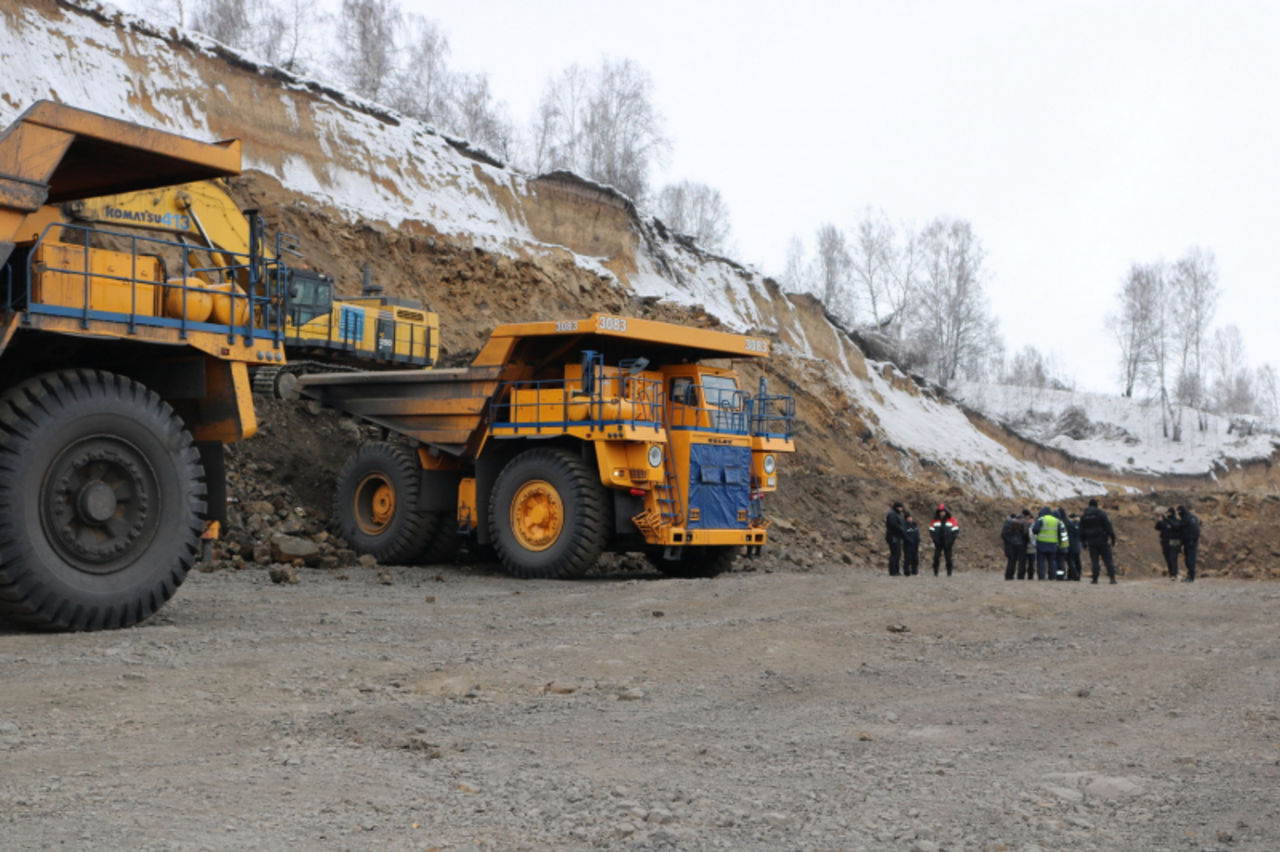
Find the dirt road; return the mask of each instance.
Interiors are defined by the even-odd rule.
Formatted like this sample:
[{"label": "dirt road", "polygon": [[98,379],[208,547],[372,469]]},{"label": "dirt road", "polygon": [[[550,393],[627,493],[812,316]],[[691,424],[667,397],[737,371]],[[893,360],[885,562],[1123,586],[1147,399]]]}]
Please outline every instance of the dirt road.
[{"label": "dirt road", "polygon": [[1148,579],[1109,585],[1005,582],[993,573],[904,579],[834,566],[826,573],[736,573],[708,581],[683,581],[636,573],[573,583],[527,582],[461,569],[391,569],[388,586],[371,570],[302,571],[299,585],[272,585],[260,570],[192,575],[175,599],[144,627],[115,633],[46,635],[0,632],[0,849],[431,849],[1034,850],[1069,849],[1267,850],[1280,848],[1280,638],[1276,617],[1280,586],[1219,578],[1188,585]]}]

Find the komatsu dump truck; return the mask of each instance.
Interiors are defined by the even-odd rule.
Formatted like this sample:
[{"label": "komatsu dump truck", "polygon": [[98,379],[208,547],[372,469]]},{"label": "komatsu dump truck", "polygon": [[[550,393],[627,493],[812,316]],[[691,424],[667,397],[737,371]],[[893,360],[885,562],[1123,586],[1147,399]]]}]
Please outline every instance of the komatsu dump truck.
[{"label": "komatsu dump truck", "polygon": [[95,629],[129,626],[151,615],[171,597],[198,556],[202,541],[216,537],[226,509],[223,445],[251,436],[257,429],[248,367],[283,364],[284,266],[263,257],[261,224],[254,220],[249,249],[213,264],[198,259],[189,245],[64,222],[56,205],[77,199],[238,174],[241,164],[239,141],[205,143],[47,101],[36,103],[0,134],[0,620],[36,628]]},{"label": "komatsu dump truck", "polygon": [[754,396],[742,387],[732,360],[767,358],[770,342],[761,338],[603,314],[579,319],[499,325],[469,368],[311,376],[302,378],[302,392],[399,438],[364,444],[338,475],[334,511],[341,533],[354,548],[390,564],[432,562],[448,557],[464,536],[493,549],[509,572],[522,577],[568,578],[583,575],[605,551],[643,552],[658,569],[675,576],[711,576],[726,570],[743,547],[758,550],[768,539],[762,497],[778,488],[778,455],[793,451],[794,399],[767,393],[763,378]]}]

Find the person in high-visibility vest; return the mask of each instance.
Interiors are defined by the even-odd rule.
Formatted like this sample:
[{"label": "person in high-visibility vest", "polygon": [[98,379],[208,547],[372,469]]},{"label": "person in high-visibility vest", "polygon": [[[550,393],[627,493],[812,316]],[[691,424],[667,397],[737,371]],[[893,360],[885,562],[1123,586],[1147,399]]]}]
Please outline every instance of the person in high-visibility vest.
[{"label": "person in high-visibility vest", "polygon": [[1048,506],[1044,506],[1039,511],[1031,530],[1032,536],[1036,544],[1036,572],[1038,580],[1051,579],[1055,568],[1061,534],[1059,521],[1051,512]]}]

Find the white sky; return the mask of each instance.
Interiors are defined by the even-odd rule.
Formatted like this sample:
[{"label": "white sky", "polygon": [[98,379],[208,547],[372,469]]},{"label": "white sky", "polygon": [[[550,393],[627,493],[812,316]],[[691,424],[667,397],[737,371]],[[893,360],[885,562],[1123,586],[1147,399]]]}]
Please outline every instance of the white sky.
[{"label": "white sky", "polygon": [[1175,260],[1195,243],[1216,253],[1224,294],[1215,323],[1240,326],[1251,362],[1280,365],[1277,337],[1280,204],[1280,4],[1268,2],[873,2],[661,0],[625,4],[591,0],[403,0],[403,8],[437,20],[449,36],[454,70],[486,73],[519,127],[528,123],[546,79],[573,62],[594,66],[603,57],[632,59],[649,72],[673,149],[654,184],[687,178],[719,188],[731,210],[737,258],[780,273],[791,235],[800,235],[811,251],[815,229],[825,221],[852,227],[868,205],[919,225],[939,214],[968,219],[988,251],[986,288],[1010,353],[1034,343],[1085,389],[1115,390],[1116,349],[1102,324],[1131,261]]}]

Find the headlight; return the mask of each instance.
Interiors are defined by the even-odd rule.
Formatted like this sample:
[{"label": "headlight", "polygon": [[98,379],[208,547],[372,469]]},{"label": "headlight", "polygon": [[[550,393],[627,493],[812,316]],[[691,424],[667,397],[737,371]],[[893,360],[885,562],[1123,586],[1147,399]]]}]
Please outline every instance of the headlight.
[{"label": "headlight", "polygon": [[766,474],[770,475],[774,473],[776,469],[776,460],[774,455],[770,454],[765,454],[763,461],[763,469]]},{"label": "headlight", "polygon": [[648,451],[648,462],[651,467],[656,468],[662,464],[663,460],[663,451],[661,445],[651,445]]}]

